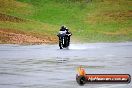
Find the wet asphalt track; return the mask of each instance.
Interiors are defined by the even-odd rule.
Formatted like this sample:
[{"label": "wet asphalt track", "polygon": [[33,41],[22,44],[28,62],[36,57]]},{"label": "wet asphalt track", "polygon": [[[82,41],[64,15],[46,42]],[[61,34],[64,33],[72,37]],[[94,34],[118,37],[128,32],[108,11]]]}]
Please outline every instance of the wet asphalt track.
[{"label": "wet asphalt track", "polygon": [[76,71],[77,67],[81,65],[86,69],[86,72],[92,74],[92,73],[97,74],[95,73],[108,74],[112,73],[115,74],[120,74],[120,73],[132,75],[132,42],[128,42],[124,43],[99,43],[77,44],[71,44],[70,48],[68,51],[67,49],[61,50],[59,49],[58,45],[23,45],[0,45],[0,88],[132,88],[132,82],[129,84],[87,84],[83,86],[79,86],[76,82],[75,77],[77,72]]}]

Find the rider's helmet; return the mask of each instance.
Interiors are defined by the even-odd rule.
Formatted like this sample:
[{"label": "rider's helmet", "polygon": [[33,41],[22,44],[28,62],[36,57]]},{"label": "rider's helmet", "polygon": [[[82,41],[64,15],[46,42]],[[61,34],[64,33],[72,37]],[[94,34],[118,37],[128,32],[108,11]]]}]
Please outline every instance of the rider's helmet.
[{"label": "rider's helmet", "polygon": [[68,32],[69,30],[66,26],[65,30]]},{"label": "rider's helmet", "polygon": [[62,25],[61,28],[64,29],[67,27],[64,25]]}]

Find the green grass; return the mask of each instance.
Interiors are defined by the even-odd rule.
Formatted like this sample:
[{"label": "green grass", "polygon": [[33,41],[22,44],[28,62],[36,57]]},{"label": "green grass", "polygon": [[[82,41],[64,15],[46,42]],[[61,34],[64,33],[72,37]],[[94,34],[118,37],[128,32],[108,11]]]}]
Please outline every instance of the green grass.
[{"label": "green grass", "polygon": [[[0,9],[1,12],[4,13],[14,16],[20,17],[21,18],[30,20],[29,22],[21,23],[4,22],[0,22],[0,27],[2,28],[6,28],[15,29],[30,33],[34,33],[41,36],[46,35],[54,36],[55,38],[57,31],[58,31],[60,26],[64,24],[65,25],[70,28],[74,38],[87,42],[113,42],[128,41],[132,41],[132,26],[131,28],[132,22],[132,10],[131,5],[132,1],[130,0],[92,0],[94,1],[88,3],[82,2],[68,2],[65,0],[18,0],[16,1],[12,0],[13,2],[17,2],[12,6],[9,2],[2,6],[3,8]],[[2,9],[6,8],[6,10],[5,11]]]}]

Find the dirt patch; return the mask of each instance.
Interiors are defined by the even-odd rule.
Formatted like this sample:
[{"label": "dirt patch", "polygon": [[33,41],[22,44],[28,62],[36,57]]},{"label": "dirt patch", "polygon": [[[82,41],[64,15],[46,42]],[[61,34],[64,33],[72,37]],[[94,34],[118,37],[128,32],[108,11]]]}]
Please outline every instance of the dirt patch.
[{"label": "dirt patch", "polygon": [[98,31],[99,33],[103,33],[103,34],[112,36],[113,35],[118,36],[122,35],[126,36],[131,33],[132,33],[132,29],[131,31],[128,27],[128,29],[121,29],[117,31],[113,32],[110,32],[106,31],[108,32],[102,31]]},{"label": "dirt patch", "polygon": [[111,12],[107,12],[103,15],[110,18],[111,19],[113,19],[119,21],[127,19],[132,19],[132,10],[128,10],[130,11],[123,11]]},{"label": "dirt patch", "polygon": [[0,21],[4,21],[17,22],[25,22],[26,20],[13,16],[8,15],[1,13],[0,14]]},{"label": "dirt patch", "polygon": [[83,21],[87,22],[91,24],[102,23],[116,22],[120,23],[121,22],[126,22],[127,20],[132,19],[132,10],[128,10],[130,11],[115,11],[111,12],[113,11],[104,12],[97,14],[91,15],[86,18],[87,19]]},{"label": "dirt patch", "polygon": [[7,33],[7,29],[5,32],[2,28],[2,30],[0,30],[0,43],[4,43],[17,44],[48,44],[46,43],[50,44],[48,43],[52,44],[50,43],[56,43],[57,39],[56,41],[56,38],[52,37],[44,36],[44,38],[40,38],[30,35],[23,34],[20,32],[21,33],[17,33],[9,31]]}]

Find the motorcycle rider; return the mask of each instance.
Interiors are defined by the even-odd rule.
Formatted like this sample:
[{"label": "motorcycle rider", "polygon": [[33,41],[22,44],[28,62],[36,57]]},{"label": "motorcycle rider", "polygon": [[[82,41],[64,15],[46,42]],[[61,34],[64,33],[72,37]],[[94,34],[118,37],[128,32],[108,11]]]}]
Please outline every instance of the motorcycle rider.
[{"label": "motorcycle rider", "polygon": [[59,37],[59,39],[60,41],[62,37],[65,37],[66,33],[66,27],[65,26],[61,26],[60,30],[57,36]]},{"label": "motorcycle rider", "polygon": [[70,31],[69,33],[69,29],[65,26],[63,26],[65,25],[61,26],[59,33],[57,36],[59,37],[59,41],[61,41],[61,38],[64,37],[65,39],[64,43],[65,42],[64,48],[65,46],[66,48],[66,42],[69,47],[70,37],[72,35]]},{"label": "motorcycle rider", "polygon": [[67,42],[69,47],[70,40],[70,37],[72,34],[69,30],[68,28],[64,29],[66,30],[66,37],[68,41]]}]

